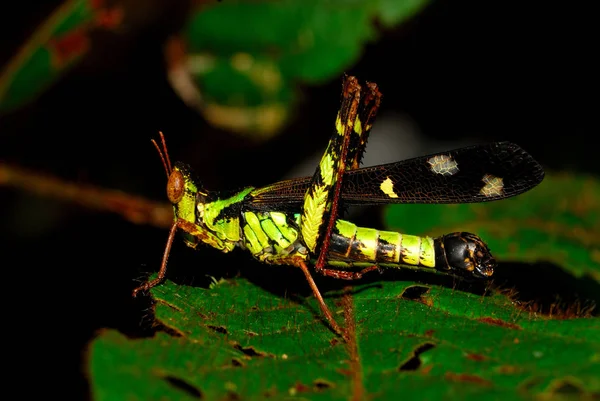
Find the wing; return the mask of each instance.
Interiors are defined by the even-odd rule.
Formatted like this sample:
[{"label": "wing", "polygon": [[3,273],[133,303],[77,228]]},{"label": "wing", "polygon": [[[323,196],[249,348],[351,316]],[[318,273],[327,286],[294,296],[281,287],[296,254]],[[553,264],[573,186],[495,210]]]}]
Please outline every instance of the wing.
[{"label": "wing", "polygon": [[[467,203],[493,201],[514,196],[533,188],[543,180],[544,174],[543,168],[527,153],[517,145],[509,142],[498,142],[489,144],[473,146],[393,163],[347,171],[344,177],[342,187],[342,197],[344,205],[361,205],[395,203]],[[251,203],[258,208],[271,208],[274,204],[286,209],[294,209],[300,206],[310,182],[310,176],[282,181],[253,191]]]}]

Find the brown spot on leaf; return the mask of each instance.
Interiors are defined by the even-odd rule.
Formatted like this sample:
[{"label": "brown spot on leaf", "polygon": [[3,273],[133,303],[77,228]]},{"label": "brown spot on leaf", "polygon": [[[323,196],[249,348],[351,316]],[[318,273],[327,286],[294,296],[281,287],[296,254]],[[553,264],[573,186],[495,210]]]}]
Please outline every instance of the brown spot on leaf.
[{"label": "brown spot on leaf", "polygon": [[503,327],[512,329],[517,330],[521,330],[521,327],[515,324],[507,322],[503,320],[496,318],[488,317],[484,317],[482,318],[478,318],[477,320],[484,323],[491,325]]},{"label": "brown spot on leaf", "polygon": [[487,357],[487,356],[479,354],[473,353],[467,353],[466,356],[467,359],[475,361],[484,361],[490,358]]},{"label": "brown spot on leaf", "polygon": [[429,329],[425,331],[424,334],[427,337],[433,337],[434,333],[435,335],[435,330],[431,329]]},{"label": "brown spot on leaf", "polygon": [[300,382],[296,382],[293,387],[293,390],[299,393],[308,392],[312,389],[310,387]]},{"label": "brown spot on leaf", "polygon": [[466,374],[463,373],[459,374],[451,372],[447,372],[445,375],[445,378],[450,381],[459,382],[465,382],[477,384],[484,386],[492,386],[492,382],[488,380],[482,378],[476,375]]},{"label": "brown spot on leaf", "polygon": [[422,375],[426,375],[430,373],[430,372],[433,368],[434,365],[428,365],[424,367],[420,370],[420,372]]},{"label": "brown spot on leaf", "polygon": [[521,371],[521,368],[518,367],[513,365],[502,365],[496,368],[497,372],[503,374],[513,374]]}]

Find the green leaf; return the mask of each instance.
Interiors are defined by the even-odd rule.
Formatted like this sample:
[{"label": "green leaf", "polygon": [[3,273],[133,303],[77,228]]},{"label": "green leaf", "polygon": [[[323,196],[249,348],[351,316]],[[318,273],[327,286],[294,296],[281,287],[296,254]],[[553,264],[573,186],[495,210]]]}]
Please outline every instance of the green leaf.
[{"label": "green leaf", "polygon": [[[215,281],[208,289],[181,285],[168,281],[153,290],[156,319],[168,329],[158,332],[153,338],[130,340],[113,331],[103,332],[91,346],[90,375],[94,399],[217,399],[228,398],[261,399],[269,398],[336,399],[522,399],[597,396],[600,392],[600,319],[583,313],[544,315],[535,306],[519,303],[511,291],[489,291],[439,275],[406,271],[387,271],[383,276],[371,275],[371,281],[326,293],[326,301],[349,338],[346,343],[327,329],[314,298],[285,297],[242,278]],[[522,235],[523,230],[539,229],[535,245],[544,251],[559,240],[534,224],[539,214],[567,230],[581,225],[597,235],[597,182],[587,178],[560,176],[547,178],[539,188],[511,200],[484,205],[428,207],[419,214],[407,204],[389,210],[391,218],[400,220],[404,229],[417,233],[451,229],[482,229],[504,267],[506,259],[535,261],[535,251],[508,246],[532,234]],[[561,265],[573,276],[598,272],[598,264],[581,267]],[[290,267],[290,281],[279,283],[284,289],[304,276]],[[535,285],[543,287],[546,282],[538,277]],[[560,259],[575,264],[577,257]]]},{"label": "green leaf", "polygon": [[[178,398],[192,390],[208,399],[233,397],[260,399],[269,395],[278,399],[292,394],[312,399],[363,399],[357,395],[410,399],[450,397],[472,398],[501,396],[512,399],[522,394],[526,396],[548,394],[566,386],[579,393],[600,392],[600,341],[597,335],[600,325],[597,319],[578,319],[554,321],[518,311],[506,297],[498,295],[485,297],[438,286],[417,286],[410,282],[388,282],[357,287],[342,297],[340,306],[329,305],[354,328],[350,330],[351,341],[347,344],[337,339],[314,314],[319,308],[311,301],[311,309],[278,297],[242,279],[223,282],[211,289],[184,287],[168,282],[154,292],[159,300],[156,309],[156,317],[182,337],[159,333],[152,339],[129,340],[113,331],[105,332],[92,346],[91,365],[92,388],[95,399],[141,399]],[[405,294],[416,289],[424,293],[416,299]]]},{"label": "green leaf", "polygon": [[[375,19],[382,19],[388,25],[401,22],[426,4],[426,0],[400,1],[396,3],[340,0],[320,1],[316,0],[294,1],[254,2],[231,1],[197,11],[190,19],[185,36],[189,52],[188,67],[202,93],[201,112],[214,124],[239,131],[264,132],[263,138],[276,133],[285,121],[294,100],[294,89],[298,82],[321,83],[338,76],[359,59],[366,44],[376,38]],[[256,120],[265,120],[264,112],[277,110],[276,123],[260,124]],[[222,111],[232,107],[240,117],[236,119]],[[245,106],[246,114],[242,116],[240,108]]]},{"label": "green leaf", "polygon": [[[277,133],[286,121],[296,97],[297,83],[319,84],[338,77],[361,57],[365,44],[376,39],[375,21],[382,21],[387,28],[412,16],[427,4],[428,0],[377,1],[329,0],[242,1],[230,0],[211,4],[203,3],[191,13],[182,33],[189,53],[183,64],[173,63],[169,78],[174,88],[187,103],[196,107],[210,123],[240,133],[249,133],[258,139],[265,139]],[[0,75],[0,113],[12,110],[30,102],[81,60],[91,47],[90,32],[98,28],[113,28],[120,23],[123,13],[120,7],[106,8],[102,3],[89,0],[71,0],[66,2],[41,25]]]},{"label": "green leaf", "polygon": [[[314,0],[305,1],[259,2],[252,3],[240,2],[228,2],[198,12],[191,18],[187,32],[190,53],[208,53],[227,60],[238,53],[246,53],[254,57],[263,57],[271,59],[278,66],[283,79],[299,78],[314,82],[337,77],[345,66],[356,60],[360,54],[363,44],[374,36],[371,19],[373,15],[369,2],[355,2],[339,1],[321,2]],[[230,92],[235,92],[236,87],[232,87]]]},{"label": "green leaf", "polygon": [[61,5],[34,33],[28,41],[4,68],[0,76],[0,112],[5,112],[18,108],[34,99],[67,71],[75,65],[90,48],[90,31],[98,26],[108,28],[120,20],[120,9],[108,10],[100,6],[101,2],[96,2],[88,0],[70,0]]}]

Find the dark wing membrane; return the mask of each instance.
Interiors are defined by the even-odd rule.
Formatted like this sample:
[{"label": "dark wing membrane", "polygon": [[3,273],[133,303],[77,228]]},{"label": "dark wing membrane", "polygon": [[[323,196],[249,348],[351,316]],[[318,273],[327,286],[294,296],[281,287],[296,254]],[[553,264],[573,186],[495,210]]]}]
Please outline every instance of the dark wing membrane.
[{"label": "dark wing membrane", "polygon": [[[388,164],[363,168],[346,172],[342,188],[343,203],[347,205],[361,205],[391,203],[467,203],[491,201],[511,197],[527,191],[540,183],[545,175],[542,167],[527,153],[517,145],[507,142],[499,142],[489,144],[473,146]],[[278,204],[293,207],[300,204],[310,182],[310,177],[286,180],[255,191],[252,204]]]},{"label": "dark wing membrane", "polygon": [[517,145],[507,142],[499,142],[483,145],[473,146],[433,155],[420,157],[396,163],[364,168],[347,173],[342,190],[342,196],[345,204],[410,203],[467,203],[491,201],[511,197],[527,191],[540,183],[545,175],[543,169],[533,158]]}]

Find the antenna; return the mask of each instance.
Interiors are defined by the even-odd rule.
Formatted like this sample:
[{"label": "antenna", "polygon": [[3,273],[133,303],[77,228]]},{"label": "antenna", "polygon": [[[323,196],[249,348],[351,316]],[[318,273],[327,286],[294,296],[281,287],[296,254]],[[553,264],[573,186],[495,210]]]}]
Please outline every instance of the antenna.
[{"label": "antenna", "polygon": [[162,151],[156,140],[152,139],[151,141],[157,150],[161,159],[168,179],[170,176],[172,169],[172,167],[167,148],[165,138],[163,133],[159,131],[162,147]]}]

